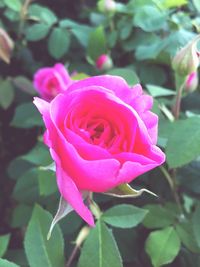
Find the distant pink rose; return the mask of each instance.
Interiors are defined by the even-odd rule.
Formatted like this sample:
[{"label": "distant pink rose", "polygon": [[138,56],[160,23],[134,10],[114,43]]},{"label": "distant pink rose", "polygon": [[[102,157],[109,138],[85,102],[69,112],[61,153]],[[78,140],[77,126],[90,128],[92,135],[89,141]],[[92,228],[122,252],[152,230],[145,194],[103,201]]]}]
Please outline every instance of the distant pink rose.
[{"label": "distant pink rose", "polygon": [[33,83],[35,88],[43,99],[50,101],[57,95],[65,90],[72,81],[66,69],[63,64],[59,63],[58,63],[53,67],[47,67],[39,69],[35,74]]},{"label": "distant pink rose", "polygon": [[111,68],[112,68],[113,64],[112,60],[107,54],[103,54],[99,56],[96,61],[96,65],[97,69],[102,70],[107,70]]},{"label": "distant pink rose", "polygon": [[185,91],[188,92],[192,92],[197,88],[198,84],[198,73],[196,72],[194,72],[189,75],[188,76],[186,80],[185,87]]},{"label": "distant pink rose", "polygon": [[130,88],[123,78],[117,76],[103,75],[84,79],[71,84],[65,92],[57,96],[49,103],[39,98],[35,98],[34,102],[41,113],[47,129],[46,134],[46,144],[49,146],[52,157],[56,164],[56,171],[58,188],[63,197],[73,208],[89,225],[93,226],[94,222],[93,217],[90,211],[83,202],[81,191],[83,190],[95,192],[105,192],[121,184],[130,182],[138,176],[162,164],[165,159],[164,153],[156,146],[157,136],[158,117],[149,110],[152,108],[153,101],[152,97],[143,94],[141,86],[137,85],[132,88]]}]

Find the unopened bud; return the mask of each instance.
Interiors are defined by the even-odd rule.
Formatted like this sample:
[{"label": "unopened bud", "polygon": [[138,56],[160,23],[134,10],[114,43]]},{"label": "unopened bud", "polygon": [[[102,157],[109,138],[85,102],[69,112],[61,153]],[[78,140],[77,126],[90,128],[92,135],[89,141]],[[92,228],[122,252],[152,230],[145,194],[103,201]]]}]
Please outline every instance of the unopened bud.
[{"label": "unopened bud", "polygon": [[196,72],[194,72],[189,75],[188,76],[185,83],[185,91],[189,93],[190,92],[191,92],[195,91],[198,85],[198,73]]},{"label": "unopened bud", "polygon": [[0,59],[1,59],[8,64],[10,63],[10,59],[12,51],[14,47],[14,44],[12,40],[5,30],[1,28],[0,29]]},{"label": "unopened bud", "polygon": [[196,71],[198,67],[200,62],[199,59],[199,52],[196,47],[198,42],[200,39],[200,35],[199,35],[195,38],[178,52],[175,56],[172,61],[172,66],[173,68],[179,75],[186,76]]},{"label": "unopened bud", "polygon": [[116,2],[113,0],[102,0],[98,1],[98,9],[103,13],[115,13],[116,9]]},{"label": "unopened bud", "polygon": [[110,70],[108,69],[112,68],[113,64],[112,60],[108,55],[104,54],[103,54],[102,55],[98,57],[96,61],[96,65],[97,69],[102,70]]}]

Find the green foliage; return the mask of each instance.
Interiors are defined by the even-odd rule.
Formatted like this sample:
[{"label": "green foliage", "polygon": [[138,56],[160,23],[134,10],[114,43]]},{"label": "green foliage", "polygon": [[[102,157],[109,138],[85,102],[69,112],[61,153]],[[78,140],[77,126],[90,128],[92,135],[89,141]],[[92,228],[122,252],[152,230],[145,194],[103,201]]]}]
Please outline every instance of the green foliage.
[{"label": "green foliage", "polygon": [[129,228],[137,226],[145,217],[148,211],[134,206],[125,204],[120,204],[122,205],[115,205],[117,206],[111,208],[105,212],[101,218],[107,223],[112,226],[122,228]]},{"label": "green foliage", "polygon": [[9,242],[10,238],[10,234],[5,234],[7,235],[0,236],[0,257],[2,257],[5,253],[7,249]]},{"label": "green foliage", "polygon": [[150,256],[152,263],[154,267],[159,267],[165,264],[170,263],[172,262],[177,255],[180,249],[180,240],[173,227],[168,227],[161,230],[155,231],[151,233],[146,241],[146,244],[145,249],[149,256]]},{"label": "green foliage", "polygon": [[64,244],[62,235],[59,227],[57,226],[52,234],[51,238],[48,242],[47,239],[48,225],[50,225],[52,218],[50,214],[39,206],[37,204],[34,208],[33,213],[26,232],[24,244],[26,253],[30,266],[31,267],[55,266],[60,267],[64,267]]},{"label": "green foliage", "polygon": [[118,248],[111,231],[109,231],[109,230],[103,222],[100,221],[96,223],[96,228],[92,229],[87,239],[84,244],[79,261],[78,267],[85,267],[83,266],[92,267],[96,266],[99,267],[104,267],[108,266],[123,267],[122,263]]},{"label": "green foliage", "polygon": [[[175,114],[175,107],[177,99],[177,93],[186,77],[178,79],[171,66],[171,60],[180,48],[184,46],[200,33],[200,7],[199,0],[140,0],[116,1],[115,10],[98,9],[98,1],[71,1],[69,5],[66,1],[57,0],[55,5],[50,1],[0,0],[0,27],[13,39],[14,49],[9,41],[5,46],[10,57],[10,65],[1,60],[1,55],[4,43],[0,32],[0,175],[0,214],[1,218],[0,255],[0,267],[60,267],[66,265],[64,257],[70,258],[83,222],[63,197],[59,202],[60,195],[57,188],[55,167],[47,147],[43,142],[44,124],[38,111],[32,103],[34,97],[37,93],[32,82],[35,73],[39,68],[52,66],[59,61],[65,65],[75,81],[91,76],[100,74],[119,75],[132,87],[141,82],[145,94],[149,94],[155,99],[152,111],[159,116],[158,144],[166,154],[166,161],[163,166],[135,179],[131,185],[123,184],[106,192],[93,194],[99,212],[95,228],[90,228],[90,233],[81,243],[79,252],[74,257],[70,267],[133,267],[157,267],[165,265],[172,267],[200,267],[200,232],[199,228],[200,212],[199,200],[200,194],[199,174],[200,170],[200,121],[200,101],[199,84],[196,92],[188,92],[183,88],[179,115]],[[107,71],[99,71],[95,66],[96,59],[103,54],[108,54],[113,62],[113,68]],[[84,191],[85,202],[87,206],[91,196]],[[50,228],[51,238],[47,242],[47,235]],[[49,212],[54,215],[53,219]]]}]

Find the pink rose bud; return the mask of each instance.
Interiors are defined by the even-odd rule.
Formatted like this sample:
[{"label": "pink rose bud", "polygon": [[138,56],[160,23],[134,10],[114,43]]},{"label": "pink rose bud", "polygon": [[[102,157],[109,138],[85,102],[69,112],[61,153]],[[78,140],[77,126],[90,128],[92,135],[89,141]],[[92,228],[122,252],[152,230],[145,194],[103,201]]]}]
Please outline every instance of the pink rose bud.
[{"label": "pink rose bud", "polygon": [[110,70],[108,69],[112,68],[113,64],[112,60],[108,55],[104,54],[103,54],[102,55],[98,57],[96,61],[96,65],[97,69],[102,70]]},{"label": "pink rose bud", "polygon": [[194,72],[189,75],[188,76],[185,83],[185,91],[189,93],[190,92],[191,92],[195,91],[198,85],[198,73],[196,72]]},{"label": "pink rose bud", "polygon": [[101,0],[99,1],[98,2],[98,6],[99,10],[103,13],[111,13],[111,14],[115,12],[116,10],[116,2],[113,0]]},{"label": "pink rose bud", "polygon": [[49,148],[52,157],[56,165],[56,169],[57,183],[60,193],[65,200],[90,226],[94,226],[94,219],[90,210],[84,201],[82,194],[84,191],[89,192],[106,192],[122,184],[130,182],[140,175],[162,164],[165,160],[165,155],[156,145],[157,142],[158,116],[151,111],[153,104],[153,98],[143,93],[142,87],[138,84],[131,88],[122,77],[107,75],[99,76],[91,77],[70,84],[67,89],[55,97],[53,101],[49,102],[37,97],[34,99],[34,103],[42,115],[46,128],[45,142]]},{"label": "pink rose bud", "polygon": [[196,46],[200,38],[200,35],[199,35],[195,38],[179,51],[178,52],[175,56],[172,61],[172,66],[175,71],[176,72],[180,75],[185,76],[189,75],[191,73],[196,71],[198,67],[200,62],[199,59],[199,53]]},{"label": "pink rose bud", "polygon": [[13,48],[14,48],[14,44],[12,40],[5,30],[1,28],[0,29],[0,59],[1,59],[8,64],[10,63],[10,60]]},{"label": "pink rose bud", "polygon": [[35,74],[33,83],[35,88],[38,92],[40,96],[44,99],[48,101],[50,101],[57,95],[62,92],[66,90],[68,86],[72,83],[72,80],[63,64],[59,63],[58,63],[53,67],[47,67],[39,69]]}]

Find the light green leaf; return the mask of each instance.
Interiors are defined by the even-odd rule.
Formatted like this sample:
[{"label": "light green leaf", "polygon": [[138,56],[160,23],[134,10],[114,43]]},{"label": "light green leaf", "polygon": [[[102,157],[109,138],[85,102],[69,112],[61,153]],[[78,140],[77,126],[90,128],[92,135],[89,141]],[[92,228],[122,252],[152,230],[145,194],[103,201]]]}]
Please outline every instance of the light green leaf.
[{"label": "light green leaf", "polygon": [[1,235],[0,238],[0,257],[2,257],[5,253],[7,249],[9,242],[10,238],[10,234],[5,234],[7,235]]},{"label": "light green leaf", "polygon": [[50,27],[57,22],[57,18],[55,14],[49,9],[40,5],[36,4],[31,4],[29,8],[29,14],[32,19],[36,19],[35,20],[48,25]]},{"label": "light green leaf", "polygon": [[124,68],[117,68],[113,69],[109,71],[108,70],[108,74],[113,75],[120,76],[124,78],[130,86],[134,85],[138,83],[139,83],[139,79],[137,75],[133,70]]},{"label": "light green leaf", "polygon": [[99,221],[96,223],[96,227],[92,229],[90,233],[85,242],[81,251],[81,255],[79,259],[78,267],[109,267],[123,267],[121,257],[115,241],[111,231],[109,231],[109,230],[103,222]]},{"label": "light green leaf", "polygon": [[189,4],[188,3],[188,0],[175,0],[177,1],[171,0],[163,0],[162,3],[162,5],[166,8],[172,8],[179,7],[185,5]]},{"label": "light green leaf", "polygon": [[148,212],[147,210],[136,207],[132,205],[125,204],[121,204],[113,207],[107,210],[101,217],[101,219],[105,221],[107,223],[115,227],[124,228],[129,228],[137,226],[145,217]]},{"label": "light green leaf", "polygon": [[17,106],[14,117],[13,118],[11,122],[11,126],[22,128],[30,128],[36,126],[43,126],[44,124],[42,120],[41,116],[34,105],[32,104],[34,103],[24,103],[22,104]]},{"label": "light green leaf", "polygon": [[3,267],[20,267],[20,266],[14,263],[4,259],[0,259],[0,266]]},{"label": "light green leaf", "polygon": [[167,161],[171,169],[172,168],[176,168],[184,165],[196,159],[200,154],[200,146],[197,144],[200,144],[200,122],[199,118],[193,117],[191,118],[187,118],[187,119],[176,122],[176,127],[173,128],[173,130],[168,137],[168,140],[166,150]]},{"label": "light green leaf", "polygon": [[70,36],[68,31],[64,29],[56,27],[57,28],[53,28],[48,40],[48,48],[50,55],[56,59],[59,59],[66,54],[69,48],[70,42]]},{"label": "light green leaf", "polygon": [[180,249],[180,244],[181,246],[180,240],[176,232],[173,227],[168,227],[161,230],[151,232],[146,241],[145,250],[151,259],[152,265],[155,267],[159,267],[172,262],[178,254]]},{"label": "light green leaf", "polygon": [[26,31],[26,37],[28,41],[38,41],[46,37],[48,33],[50,28],[49,25],[42,23],[36,23],[36,24],[29,26]]},{"label": "light green leaf", "polygon": [[24,246],[25,244],[25,250],[28,260],[30,267],[64,267],[64,243],[62,235],[60,228],[56,226],[54,231],[52,234],[51,239],[47,241],[47,237],[48,227],[51,223],[52,217],[47,211],[43,210],[40,206],[36,205],[33,211],[33,213],[26,232]]},{"label": "light green leaf", "polygon": [[103,54],[106,54],[107,52],[106,43],[106,39],[103,27],[101,26],[100,26],[94,30],[90,35],[89,38],[89,42],[87,51],[87,55],[95,62],[98,57]]},{"label": "light green leaf", "polygon": [[10,106],[14,99],[14,91],[13,86],[10,80],[0,80],[0,105],[3,109],[7,109]]},{"label": "light green leaf", "polygon": [[176,95],[176,92],[172,90],[159,86],[155,85],[147,84],[146,86],[150,94],[154,97],[169,96]]},{"label": "light green leaf", "polygon": [[19,12],[21,10],[22,6],[22,4],[20,0],[4,0],[5,5],[9,8],[17,12]]},{"label": "light green leaf", "polygon": [[153,229],[156,228],[161,228],[166,227],[173,224],[176,218],[175,217],[170,211],[159,205],[155,205],[151,204],[153,205],[146,205],[145,204],[144,209],[149,211],[145,217],[143,221],[143,225],[147,228]]},{"label": "light green leaf", "polygon": [[137,197],[144,193],[145,192],[150,194],[154,196],[158,196],[157,195],[149,190],[143,188],[143,189],[136,190],[133,188],[128,184],[122,184],[112,189],[104,193],[104,194],[116,197],[123,198]]},{"label": "light green leaf", "polygon": [[200,13],[200,1],[198,0],[192,0],[193,3],[197,11]]},{"label": "light green leaf", "polygon": [[145,5],[140,8],[137,8],[137,10],[135,14],[134,15],[133,21],[134,25],[139,27],[148,32],[159,30],[163,28],[165,23],[166,23],[166,18],[167,14],[163,11],[159,10],[156,6],[149,5]]}]

